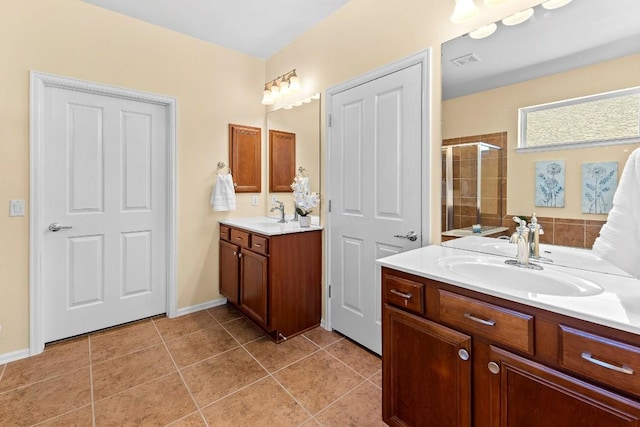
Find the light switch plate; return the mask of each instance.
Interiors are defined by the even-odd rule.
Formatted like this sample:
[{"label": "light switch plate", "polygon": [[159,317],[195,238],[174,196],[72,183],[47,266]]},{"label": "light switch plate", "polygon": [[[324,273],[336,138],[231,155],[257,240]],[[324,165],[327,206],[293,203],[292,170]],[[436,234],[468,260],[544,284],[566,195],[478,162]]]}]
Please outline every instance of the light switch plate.
[{"label": "light switch plate", "polygon": [[24,217],[25,215],[25,201],[23,200],[10,200],[10,216],[13,217]]}]

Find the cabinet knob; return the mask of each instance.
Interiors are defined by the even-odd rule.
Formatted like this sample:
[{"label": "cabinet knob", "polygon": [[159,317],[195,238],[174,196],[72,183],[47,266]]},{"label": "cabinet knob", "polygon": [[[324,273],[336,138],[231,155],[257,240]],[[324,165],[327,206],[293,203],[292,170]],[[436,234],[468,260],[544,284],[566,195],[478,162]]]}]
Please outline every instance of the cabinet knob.
[{"label": "cabinet knob", "polygon": [[498,374],[500,371],[500,366],[495,362],[492,361],[488,363],[488,367],[489,371],[493,374]]},{"label": "cabinet knob", "polygon": [[469,352],[465,349],[460,349],[458,352],[458,354],[461,360],[465,361],[469,360],[470,356]]},{"label": "cabinet knob", "polygon": [[242,253],[238,253],[238,257],[241,258],[243,254]]}]

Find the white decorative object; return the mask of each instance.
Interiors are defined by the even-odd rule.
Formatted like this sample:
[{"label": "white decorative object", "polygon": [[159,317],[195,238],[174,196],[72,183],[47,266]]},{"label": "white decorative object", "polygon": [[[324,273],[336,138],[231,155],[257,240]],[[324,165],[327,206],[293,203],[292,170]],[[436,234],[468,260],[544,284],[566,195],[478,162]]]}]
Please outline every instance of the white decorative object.
[{"label": "white decorative object", "polygon": [[300,216],[299,219],[299,223],[300,227],[305,228],[306,228],[310,227],[311,223],[311,216]]}]

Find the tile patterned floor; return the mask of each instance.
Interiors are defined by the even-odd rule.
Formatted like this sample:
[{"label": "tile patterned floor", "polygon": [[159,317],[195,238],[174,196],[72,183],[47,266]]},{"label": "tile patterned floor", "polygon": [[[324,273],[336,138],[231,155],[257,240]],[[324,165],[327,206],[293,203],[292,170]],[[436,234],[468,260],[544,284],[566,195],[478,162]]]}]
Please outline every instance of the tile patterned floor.
[{"label": "tile patterned floor", "polygon": [[277,345],[232,307],[223,306],[172,319],[158,317],[49,345],[41,355],[0,365],[0,426],[177,426],[383,426],[381,419],[381,360],[340,335],[318,328]]}]

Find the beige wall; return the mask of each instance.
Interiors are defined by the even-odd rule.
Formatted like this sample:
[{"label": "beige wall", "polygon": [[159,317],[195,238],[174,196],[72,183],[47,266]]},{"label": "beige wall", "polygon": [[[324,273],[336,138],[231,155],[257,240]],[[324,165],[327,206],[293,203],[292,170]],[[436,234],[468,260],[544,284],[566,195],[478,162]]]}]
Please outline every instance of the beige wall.
[{"label": "beige wall", "polygon": [[[371,0],[352,0],[342,8],[302,36],[293,43],[267,60],[266,68],[268,80],[296,67],[300,79],[308,79],[309,91],[325,93],[326,89],[390,63],[431,48],[431,121],[430,125],[431,155],[431,181],[439,184],[440,171],[439,150],[441,138],[440,125],[440,106],[441,96],[440,73],[440,45],[447,40],[454,38],[482,25],[495,21],[525,8],[541,3],[541,0],[513,0],[499,7],[487,8],[477,1],[481,14],[469,23],[458,25],[450,24],[449,18],[454,6],[454,0],[405,0],[393,1]],[[431,201],[431,234],[435,243],[439,242],[440,218],[439,185],[433,185]],[[326,155],[326,136],[322,133],[322,156]],[[322,110],[323,130],[326,103],[323,102]]]},{"label": "beige wall", "polygon": [[[618,161],[620,175],[630,152],[640,144],[633,144],[528,153],[516,153],[518,129],[518,108],[632,87],[640,86],[640,54],[618,59],[521,83],[449,100],[443,104],[443,139],[506,131],[508,136],[507,199],[507,215],[529,215],[535,211],[539,216],[546,217],[605,220],[607,215],[581,214],[581,163]],[[535,175],[535,164],[536,160],[565,160],[565,208],[534,207]]]},{"label": "beige wall", "polygon": [[264,80],[264,61],[228,50],[75,0],[4,0],[0,17],[0,174],[0,355],[27,348],[29,341],[29,271],[28,218],[8,218],[9,199],[29,199],[29,71],[34,70],[171,96],[177,98],[178,190],[178,306],[187,307],[219,298],[217,279],[217,220],[227,216],[246,216],[262,214],[265,208],[265,197],[261,195],[260,206],[250,207],[250,195],[238,196],[238,210],[232,213],[213,213],[208,204],[218,161],[228,162],[227,124],[231,122],[264,127],[264,107],[259,103]]},{"label": "beige wall", "polygon": [[[0,18],[0,137],[0,201],[6,208],[0,219],[0,355],[28,347],[29,336],[28,271],[28,218],[7,217],[8,199],[29,199],[28,71],[34,70],[167,95],[178,98],[178,289],[179,307],[187,307],[217,298],[217,220],[230,216],[247,216],[263,214],[266,208],[266,167],[263,167],[263,190],[258,207],[250,207],[250,194],[238,196],[239,209],[232,213],[213,214],[207,204],[219,160],[228,161],[227,123],[231,122],[264,127],[264,109],[260,102],[264,82],[295,67],[310,92],[323,92],[330,87],[371,70],[432,47],[431,127],[432,155],[431,174],[433,182],[439,182],[440,100],[440,46],[442,42],[537,3],[541,0],[513,0],[504,5],[490,9],[483,6],[479,17],[463,25],[452,25],[448,19],[454,5],[453,0],[354,0],[268,60],[264,62],[74,0],[5,0]],[[434,186],[431,217],[433,235],[437,238],[440,225],[438,189]],[[263,143],[263,166],[266,151]]]}]

